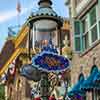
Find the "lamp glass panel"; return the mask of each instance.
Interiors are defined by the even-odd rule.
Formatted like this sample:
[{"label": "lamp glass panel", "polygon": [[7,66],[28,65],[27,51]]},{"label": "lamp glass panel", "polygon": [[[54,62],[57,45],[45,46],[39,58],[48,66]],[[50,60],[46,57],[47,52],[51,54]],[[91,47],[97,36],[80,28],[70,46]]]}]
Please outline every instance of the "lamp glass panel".
[{"label": "lamp glass panel", "polygon": [[47,20],[41,19],[43,20],[36,21],[33,25],[33,40],[34,44],[33,42],[35,48],[36,47],[42,48],[44,46],[48,45],[50,39],[51,39],[54,45],[57,46],[58,44],[58,35],[57,31],[58,33],[57,28],[57,23],[55,21],[49,20],[45,19]]}]

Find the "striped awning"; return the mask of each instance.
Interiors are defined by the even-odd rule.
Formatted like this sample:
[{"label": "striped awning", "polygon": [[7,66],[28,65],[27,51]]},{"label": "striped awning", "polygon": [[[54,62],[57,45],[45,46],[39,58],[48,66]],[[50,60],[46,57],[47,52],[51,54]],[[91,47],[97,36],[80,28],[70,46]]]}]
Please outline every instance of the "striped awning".
[{"label": "striped awning", "polygon": [[98,67],[95,65],[94,64],[91,70],[91,72],[87,79],[85,80],[81,86],[81,89],[85,91],[92,91],[94,89],[100,89],[100,84],[96,84],[94,81],[94,77],[95,79],[97,72],[98,74]]},{"label": "striped awning", "polygon": [[84,81],[84,76],[82,72],[79,76],[79,80],[78,81],[74,86],[71,91],[68,92],[68,95],[69,97],[75,95],[85,96],[85,91],[83,90],[81,90],[81,85]]},{"label": "striped awning", "polygon": [[93,83],[100,84],[100,70],[95,76],[93,81],[95,82]]}]

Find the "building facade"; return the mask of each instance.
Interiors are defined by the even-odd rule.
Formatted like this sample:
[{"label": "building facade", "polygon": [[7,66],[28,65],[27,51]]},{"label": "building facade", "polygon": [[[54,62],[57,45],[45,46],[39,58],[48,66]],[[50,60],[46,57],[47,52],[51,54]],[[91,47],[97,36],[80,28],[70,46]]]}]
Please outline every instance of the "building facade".
[{"label": "building facade", "polygon": [[[71,73],[72,71],[71,78],[72,84],[75,84],[77,81],[78,75],[81,73],[79,72],[83,72],[83,73],[86,79],[88,77],[92,68],[92,67],[94,64],[98,66],[98,69],[100,69],[100,11],[99,13],[100,5],[100,0],[70,0],[66,0],[66,5],[67,3],[70,8],[71,23],[72,29],[71,27],[72,39],[72,45],[74,54],[72,62],[72,66]],[[94,100],[92,97],[92,93],[91,92],[87,92],[87,100]],[[97,98],[94,99],[97,100],[99,100],[100,99],[98,94]]]}]

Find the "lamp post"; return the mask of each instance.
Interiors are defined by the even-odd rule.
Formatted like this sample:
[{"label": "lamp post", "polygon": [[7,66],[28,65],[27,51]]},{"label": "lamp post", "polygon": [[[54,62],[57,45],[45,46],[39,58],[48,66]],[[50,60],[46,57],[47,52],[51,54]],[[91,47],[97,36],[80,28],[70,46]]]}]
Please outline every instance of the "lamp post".
[{"label": "lamp post", "polygon": [[[35,13],[34,11],[30,17],[29,15],[28,21],[30,29],[29,32],[29,58],[31,59],[30,57],[30,53],[31,49],[30,48],[40,48],[41,50],[44,46],[48,45],[49,41],[51,40],[54,46],[59,48],[60,52],[61,55],[62,53],[61,46],[62,42],[61,37],[61,32],[62,22],[63,24],[61,17],[56,14],[56,13],[52,8],[52,1],[50,0],[41,0],[38,2],[39,8]],[[42,100],[48,100],[49,92],[49,84],[50,86],[48,79],[48,74],[47,72],[43,72],[41,76],[40,87],[40,94],[42,98]]]},{"label": "lamp post", "polygon": [[[32,48],[36,47],[36,46],[40,48],[41,48],[45,45],[47,45],[49,40],[52,39],[53,45],[54,45],[60,48],[61,50],[60,42],[61,44],[61,31],[62,21],[61,17],[57,15],[55,11],[53,10],[51,6],[52,4],[51,0],[41,0],[38,2],[39,8],[36,12],[33,12],[31,16],[29,16],[28,20],[30,28],[30,30],[33,30],[29,32],[32,37],[29,36],[29,40],[32,39],[31,44],[32,44]],[[29,47],[30,49],[30,46]]]},{"label": "lamp post", "polygon": [[40,94],[42,99],[44,100],[48,100],[49,94],[49,89],[50,85],[48,79],[48,73],[44,72],[43,72],[41,76],[41,80],[40,83],[41,81],[40,86]]}]

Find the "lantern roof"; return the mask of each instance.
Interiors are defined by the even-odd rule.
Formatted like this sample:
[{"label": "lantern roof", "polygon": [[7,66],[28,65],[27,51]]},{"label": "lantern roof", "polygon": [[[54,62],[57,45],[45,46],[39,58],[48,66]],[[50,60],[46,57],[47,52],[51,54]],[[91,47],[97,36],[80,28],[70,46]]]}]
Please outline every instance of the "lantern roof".
[{"label": "lantern roof", "polygon": [[52,1],[50,0],[41,0],[38,2],[39,8],[36,12],[32,12],[31,15],[30,17],[29,15],[28,21],[31,23],[33,23],[38,20],[45,19],[49,19],[57,22],[58,25],[62,26],[63,21],[60,15],[59,17],[58,14],[53,10],[51,4],[52,6]]},{"label": "lantern roof", "polygon": [[59,16],[57,14],[52,8],[48,7],[41,7],[37,12],[33,13],[34,16],[38,15],[42,15],[55,16]]}]

